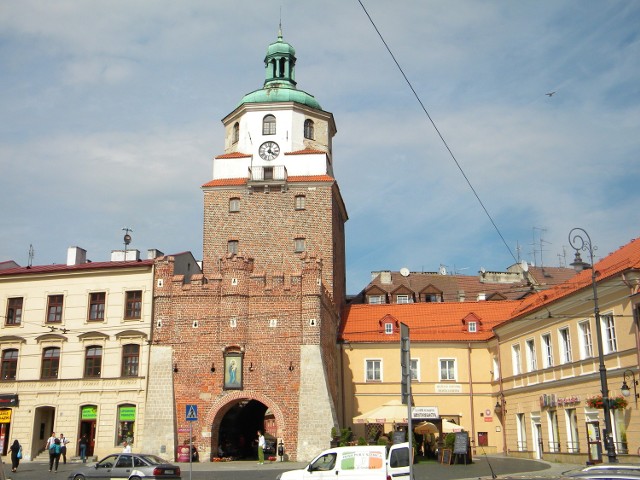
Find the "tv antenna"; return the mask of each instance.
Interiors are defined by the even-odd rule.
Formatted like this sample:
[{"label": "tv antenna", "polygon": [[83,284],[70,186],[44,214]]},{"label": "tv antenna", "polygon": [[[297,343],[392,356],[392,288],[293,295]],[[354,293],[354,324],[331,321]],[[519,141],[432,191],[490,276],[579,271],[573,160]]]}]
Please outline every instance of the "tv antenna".
[{"label": "tv antenna", "polygon": [[32,267],[33,259],[35,255],[35,252],[32,244],[30,244],[28,255],[28,267],[30,268]]}]

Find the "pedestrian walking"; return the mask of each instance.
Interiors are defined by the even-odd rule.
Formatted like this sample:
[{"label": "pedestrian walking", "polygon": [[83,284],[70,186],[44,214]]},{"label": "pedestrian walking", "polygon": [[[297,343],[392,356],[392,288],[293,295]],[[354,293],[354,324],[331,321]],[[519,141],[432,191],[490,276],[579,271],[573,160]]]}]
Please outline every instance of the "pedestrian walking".
[{"label": "pedestrian walking", "polygon": [[265,437],[264,436],[260,430],[257,431],[258,439],[258,464],[264,464],[264,449],[266,445]]},{"label": "pedestrian walking", "polygon": [[61,451],[61,447],[60,440],[55,437],[49,448],[49,472],[51,472],[54,468],[56,473],[57,473]]},{"label": "pedestrian walking", "polygon": [[86,463],[86,455],[87,451],[88,443],[87,435],[85,434],[84,433],[79,441],[80,456],[83,463]]},{"label": "pedestrian walking", "polygon": [[59,441],[60,439],[60,444],[61,456],[63,460],[63,464],[66,464],[67,445],[70,441],[61,433],[60,436]]},{"label": "pedestrian walking", "polygon": [[22,457],[22,447],[16,438],[10,448],[11,452],[12,472],[16,472]]},{"label": "pedestrian walking", "polygon": [[49,450],[52,444],[55,440],[57,438],[55,432],[52,432],[50,437],[47,440],[45,448],[47,450]]}]

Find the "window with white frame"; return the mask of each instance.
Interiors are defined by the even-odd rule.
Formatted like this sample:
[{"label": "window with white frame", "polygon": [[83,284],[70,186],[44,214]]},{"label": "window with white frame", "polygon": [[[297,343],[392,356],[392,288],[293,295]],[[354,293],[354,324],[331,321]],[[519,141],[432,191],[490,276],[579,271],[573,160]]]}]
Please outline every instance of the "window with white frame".
[{"label": "window with white frame", "polygon": [[493,368],[492,372],[491,372],[493,376],[493,380],[498,380],[500,377],[500,365],[497,356],[494,356],[492,360],[492,364]]},{"label": "window with white frame", "polygon": [[419,359],[411,359],[410,362],[410,376],[412,381],[419,381]]},{"label": "window with white frame", "polygon": [[389,322],[388,322],[384,324],[385,334],[389,334],[389,335],[394,333],[393,328],[393,323]]},{"label": "window with white frame", "polygon": [[591,325],[589,320],[578,323],[580,357],[581,359],[592,358],[593,356],[593,345],[592,340]]},{"label": "window with white frame", "polygon": [[518,375],[522,373],[521,368],[521,352],[519,343],[512,345],[512,356],[513,374]]},{"label": "window with white frame", "polygon": [[516,413],[516,419],[517,441],[518,441],[517,448],[518,451],[527,451],[527,443],[526,426],[525,413]]},{"label": "window with white frame", "polygon": [[530,372],[537,370],[537,358],[534,338],[526,340],[526,345],[527,371]]},{"label": "window with white frame", "polygon": [[568,326],[563,328],[559,329],[558,333],[559,335],[560,348],[561,362],[565,364],[572,362],[571,340]]},{"label": "window with white frame", "polygon": [[553,350],[551,338],[551,334],[543,334],[541,338],[542,338],[543,352],[543,368],[548,368],[553,366]]},{"label": "window with white frame", "polygon": [[473,321],[469,321],[471,322],[468,322],[468,328],[467,326],[468,332],[473,333],[477,332],[477,322]]},{"label": "window with white frame", "polygon": [[604,344],[603,346],[604,354],[609,354],[617,351],[617,340],[616,335],[615,324],[613,315],[609,314],[610,315],[601,315],[601,326],[603,333]]},{"label": "window with white frame", "polygon": [[409,295],[405,294],[400,294],[396,296],[396,303],[399,304],[406,304],[410,303]]},{"label": "window with white frame", "polygon": [[366,363],[365,370],[365,382],[382,382],[382,360],[378,359],[368,359],[364,362]]},{"label": "window with white frame", "polygon": [[368,303],[371,304],[382,304],[386,303],[385,300],[385,296],[383,295],[369,295],[368,298]]},{"label": "window with white frame", "polygon": [[439,377],[441,381],[450,380],[456,380],[456,360],[448,358],[439,360],[440,368],[440,373]]}]

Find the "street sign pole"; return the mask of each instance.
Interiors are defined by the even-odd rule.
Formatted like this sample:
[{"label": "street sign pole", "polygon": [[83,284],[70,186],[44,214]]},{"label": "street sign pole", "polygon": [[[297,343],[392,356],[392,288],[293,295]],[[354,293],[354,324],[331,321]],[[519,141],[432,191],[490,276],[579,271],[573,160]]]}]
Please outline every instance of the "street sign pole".
[{"label": "street sign pole", "polygon": [[192,474],[193,452],[193,431],[192,427],[194,422],[198,420],[198,416],[197,405],[191,404],[187,404],[185,410],[185,419],[189,424],[189,480],[192,480]]},{"label": "street sign pole", "polygon": [[407,432],[409,448],[409,466],[410,480],[414,480],[413,469],[414,452],[413,443],[412,409],[413,405],[411,386],[411,366],[410,343],[410,333],[409,328],[405,323],[400,323],[401,343],[401,391],[402,403],[407,404],[407,419],[408,425]]}]

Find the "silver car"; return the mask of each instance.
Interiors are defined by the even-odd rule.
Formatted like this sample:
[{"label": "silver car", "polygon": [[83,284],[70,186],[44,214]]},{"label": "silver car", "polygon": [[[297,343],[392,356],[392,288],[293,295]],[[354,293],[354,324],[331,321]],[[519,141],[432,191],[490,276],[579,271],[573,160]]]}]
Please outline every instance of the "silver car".
[{"label": "silver car", "polygon": [[157,479],[168,480],[181,479],[180,467],[174,465],[159,457],[149,454],[140,454],[122,453],[109,455],[93,465],[86,466],[71,473],[67,479],[72,480],[99,479],[125,479],[130,480]]}]

